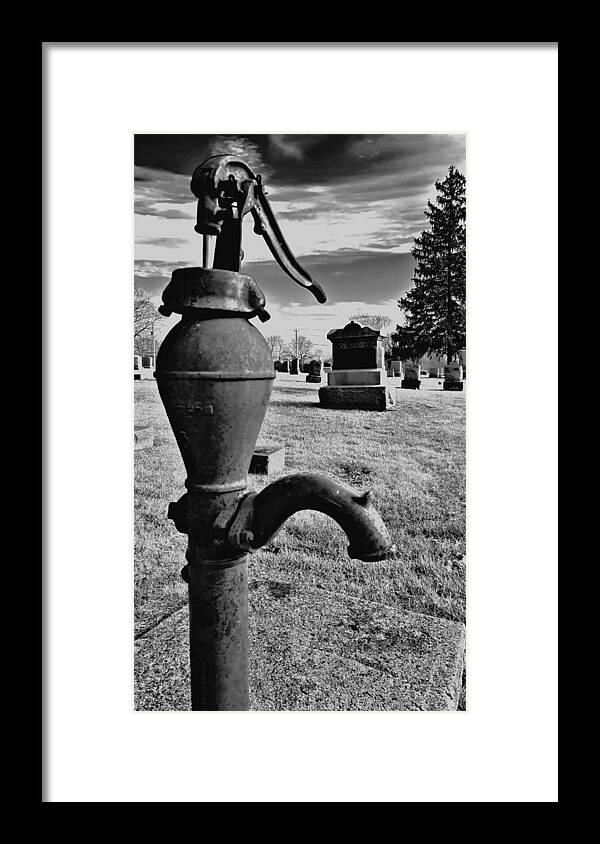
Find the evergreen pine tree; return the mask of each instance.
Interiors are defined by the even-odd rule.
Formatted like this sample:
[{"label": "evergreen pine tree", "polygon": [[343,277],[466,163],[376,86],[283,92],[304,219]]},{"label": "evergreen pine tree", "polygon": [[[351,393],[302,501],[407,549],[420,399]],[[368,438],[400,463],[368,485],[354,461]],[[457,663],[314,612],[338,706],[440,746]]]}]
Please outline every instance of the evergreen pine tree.
[{"label": "evergreen pine tree", "polygon": [[415,360],[424,355],[437,356],[447,355],[447,361],[451,362],[465,345],[466,324],[465,320],[466,290],[466,219],[465,176],[452,165],[444,181],[435,181],[437,193],[436,204],[429,202],[425,215],[430,219],[430,228],[415,238],[412,254],[416,262],[413,280],[414,285],[397,303],[406,316],[406,326],[399,326],[396,342],[400,347],[410,346]]}]

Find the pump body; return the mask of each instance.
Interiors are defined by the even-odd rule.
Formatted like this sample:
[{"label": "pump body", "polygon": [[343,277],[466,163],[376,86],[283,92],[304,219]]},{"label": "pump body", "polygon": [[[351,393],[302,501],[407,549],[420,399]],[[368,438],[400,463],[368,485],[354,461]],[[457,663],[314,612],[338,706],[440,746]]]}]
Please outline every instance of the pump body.
[{"label": "pump body", "polygon": [[155,378],[187,471],[186,487],[188,491],[181,502],[170,505],[169,515],[189,539],[184,575],[189,587],[192,710],[248,710],[247,648],[248,634],[247,599],[247,554],[240,549],[219,543],[214,525],[220,514],[235,505],[247,490],[247,475],[253,451],[267,408],[275,375],[268,346],[261,333],[247,320],[265,301],[252,279],[229,271],[194,268],[176,271],[162,299],[183,316],[162,342],[157,358]]}]

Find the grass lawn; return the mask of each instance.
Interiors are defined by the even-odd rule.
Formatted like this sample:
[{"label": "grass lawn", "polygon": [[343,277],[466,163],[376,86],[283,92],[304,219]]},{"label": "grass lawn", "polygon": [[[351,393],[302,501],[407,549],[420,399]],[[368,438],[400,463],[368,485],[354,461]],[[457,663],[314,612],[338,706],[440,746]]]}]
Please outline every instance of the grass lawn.
[{"label": "grass lawn", "polygon": [[[285,444],[285,474],[308,470],[327,474],[345,483],[373,490],[374,502],[387,525],[397,549],[394,559],[367,563],[348,559],[346,535],[331,519],[313,511],[303,511],[290,519],[271,544],[250,559],[250,577],[275,589],[281,584],[307,585],[345,593],[426,614],[465,622],[465,393],[444,392],[437,379],[424,379],[421,391],[397,389],[397,406],[386,412],[374,412],[321,409],[318,402],[318,385],[308,384],[292,376],[278,375],[260,439]],[[154,447],[135,452],[135,629],[138,636],[187,602],[187,588],[180,576],[187,541],[166,518],[167,505],[185,493],[183,465],[154,381],[135,381],[135,424],[154,426]],[[260,490],[269,480],[250,475],[249,486]]]}]

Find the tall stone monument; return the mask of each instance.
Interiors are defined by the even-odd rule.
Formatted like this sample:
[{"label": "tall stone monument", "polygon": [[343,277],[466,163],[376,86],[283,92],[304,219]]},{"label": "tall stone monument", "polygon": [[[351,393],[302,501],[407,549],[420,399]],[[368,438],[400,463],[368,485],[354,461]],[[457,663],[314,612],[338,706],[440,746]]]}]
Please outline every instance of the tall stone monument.
[{"label": "tall stone monument", "polygon": [[384,357],[383,338],[378,330],[363,326],[356,322],[352,321],[343,328],[330,331],[327,336],[333,346],[332,368],[327,374],[327,386],[319,388],[319,397],[321,405],[329,408],[360,409],[384,411],[394,406],[396,402],[395,387],[389,382],[384,366]]}]

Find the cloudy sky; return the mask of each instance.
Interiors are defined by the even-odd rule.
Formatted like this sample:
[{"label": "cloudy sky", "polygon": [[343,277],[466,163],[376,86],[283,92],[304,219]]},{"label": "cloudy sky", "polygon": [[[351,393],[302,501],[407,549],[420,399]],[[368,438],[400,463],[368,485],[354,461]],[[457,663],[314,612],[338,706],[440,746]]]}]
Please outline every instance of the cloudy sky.
[{"label": "cloudy sky", "polygon": [[[243,237],[244,261],[241,270],[254,277],[266,296],[270,322],[252,321],[265,335],[280,334],[289,342],[297,329],[328,353],[327,331],[344,325],[353,312],[387,314],[397,323],[401,318],[396,299],[410,286],[413,263],[410,253],[414,237],[428,226],[424,212],[428,198],[435,199],[435,180],[444,178],[451,164],[465,172],[465,135],[403,135],[137,135],[135,139],[135,284],[148,292],[157,304],[174,268],[201,264],[202,238],[194,232],[196,201],[189,188],[192,171],[209,155],[237,153],[262,177],[268,198],[290,248],[310,275],[324,287],[329,301],[323,306],[285,275],[273,259],[263,239],[253,233],[250,215],[245,218]],[[162,321],[159,334],[164,334],[179,317],[175,315]]]}]

